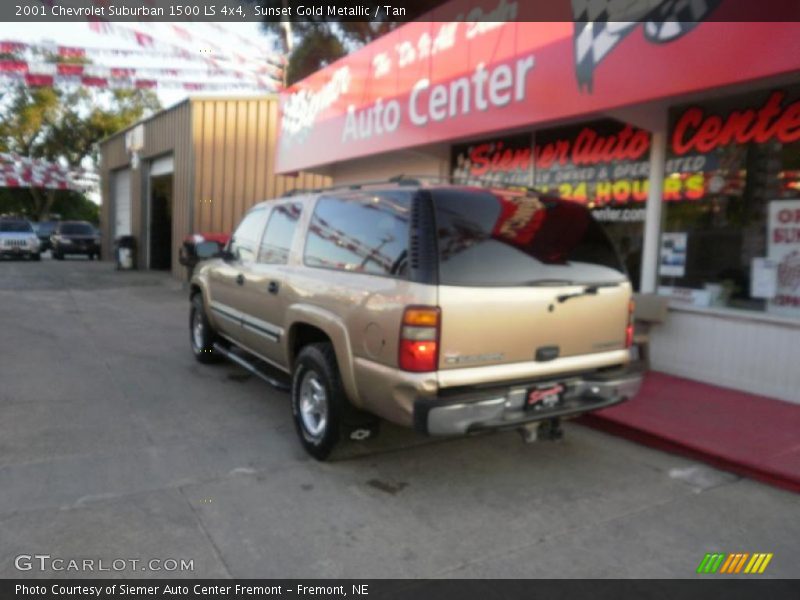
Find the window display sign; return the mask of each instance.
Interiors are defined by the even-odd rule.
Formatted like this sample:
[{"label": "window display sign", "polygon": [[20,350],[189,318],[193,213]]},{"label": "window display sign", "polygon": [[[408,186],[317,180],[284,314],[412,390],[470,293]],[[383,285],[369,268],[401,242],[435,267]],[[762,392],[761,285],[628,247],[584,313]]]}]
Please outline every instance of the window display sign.
[{"label": "window display sign", "polygon": [[[649,192],[649,172],[650,136],[648,132],[614,120],[603,120],[584,125],[537,133],[535,137],[534,158],[534,186],[564,198],[589,204],[596,219],[607,222],[623,222],[644,221],[645,213],[643,208]],[[666,174],[662,196],[664,201],[700,200],[715,183],[712,174],[720,167],[716,153],[675,156],[666,161]]]},{"label": "window display sign", "polygon": [[774,139],[784,144],[800,140],[800,128],[797,121],[800,116],[800,101],[786,102],[786,91],[774,91],[761,106],[732,111],[724,118],[715,114],[707,114],[701,107],[692,107],[683,112],[677,120],[672,133],[672,150],[676,155],[681,156],[691,152],[710,153],[719,147],[731,144],[764,143]]},{"label": "window display sign", "polygon": [[452,152],[452,178],[455,183],[468,184],[510,185],[533,186],[532,137],[528,134],[509,137],[492,139],[454,146]]},{"label": "window display sign", "polygon": [[687,243],[688,235],[684,232],[678,233],[663,233],[661,239],[660,268],[660,275],[668,277],[683,277],[685,274],[687,250]]},{"label": "window display sign", "polygon": [[667,297],[674,302],[680,304],[684,304],[699,307],[707,307],[711,305],[711,291],[706,289],[698,289],[670,286],[659,286],[657,290],[658,295]]},{"label": "window display sign", "polygon": [[536,188],[554,193],[564,198],[589,204],[593,207],[609,206],[632,203],[644,203],[647,197],[647,181],[649,170],[649,160],[650,137],[647,132],[613,120],[607,120],[579,126],[537,133],[534,150],[535,175],[534,184]]},{"label": "window display sign", "polygon": [[769,258],[777,262],[777,288],[775,297],[770,300],[768,306],[768,312],[775,314],[800,317],[800,200],[778,200],[770,202],[769,208],[768,238],[768,252]]},{"label": "window display sign", "polygon": [[751,274],[751,288],[750,293],[753,298],[763,298],[770,299],[775,297],[777,293],[777,281],[778,265],[777,261],[767,258],[757,257],[752,259]]}]

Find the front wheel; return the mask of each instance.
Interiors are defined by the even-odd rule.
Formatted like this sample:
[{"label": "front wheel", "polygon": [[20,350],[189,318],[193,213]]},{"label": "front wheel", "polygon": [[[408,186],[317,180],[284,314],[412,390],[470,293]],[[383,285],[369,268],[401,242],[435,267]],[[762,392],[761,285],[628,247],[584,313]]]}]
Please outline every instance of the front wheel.
[{"label": "front wheel", "polygon": [[327,459],[340,439],[341,419],[347,401],[341,384],[337,363],[332,345],[328,343],[318,343],[305,346],[300,352],[297,358],[292,380],[292,409],[295,426],[304,449],[314,458],[321,461]]},{"label": "front wheel", "polygon": [[193,353],[197,361],[204,364],[209,364],[219,362],[222,358],[213,348],[214,344],[217,339],[216,334],[209,322],[205,312],[202,294],[198,293],[191,298],[190,320],[190,342]]},{"label": "front wheel", "polygon": [[31,260],[36,261],[40,261],[41,259],[41,254],[37,252],[38,253],[35,253],[31,254]]}]

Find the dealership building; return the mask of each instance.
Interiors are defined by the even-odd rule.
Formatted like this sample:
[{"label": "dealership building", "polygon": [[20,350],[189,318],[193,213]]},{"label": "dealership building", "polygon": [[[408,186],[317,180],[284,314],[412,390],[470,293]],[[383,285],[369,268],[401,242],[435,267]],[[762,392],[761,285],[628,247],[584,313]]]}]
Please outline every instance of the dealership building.
[{"label": "dealership building", "polygon": [[[563,22],[524,21],[528,3],[491,0],[466,2],[455,0],[438,8],[423,21],[409,23],[301,81],[282,94],[276,173],[310,172],[339,184],[386,179],[399,175],[435,178],[465,183],[530,186],[586,205],[614,239],[637,292],[667,298],[670,309],[664,322],[651,328],[650,354],[652,369],[800,404],[797,350],[800,346],[800,22],[726,22],[727,2],[693,3],[698,12],[684,21],[605,23],[571,22],[573,2],[559,0],[552,5],[565,11]],[[493,15],[490,22],[471,21],[463,15]]]},{"label": "dealership building", "polygon": [[177,278],[186,278],[186,271],[178,262],[179,247],[185,236],[195,233],[230,233],[247,210],[256,203],[285,193],[293,189],[325,186],[329,180],[324,175],[305,173],[278,175],[274,170],[278,119],[278,99],[275,95],[237,97],[191,97],[103,140],[101,144],[101,223],[104,258],[113,259],[114,241],[124,236],[133,236],[136,242],[136,263],[139,268],[170,271]]}]

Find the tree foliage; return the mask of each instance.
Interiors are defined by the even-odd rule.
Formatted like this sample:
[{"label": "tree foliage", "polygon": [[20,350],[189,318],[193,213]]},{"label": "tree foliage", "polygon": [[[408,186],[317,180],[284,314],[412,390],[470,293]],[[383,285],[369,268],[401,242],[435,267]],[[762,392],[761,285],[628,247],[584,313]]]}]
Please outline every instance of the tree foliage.
[{"label": "tree foliage", "polygon": [[[122,129],[160,108],[159,100],[152,90],[101,90],[75,86],[70,88],[32,87],[19,84],[12,87],[0,97],[0,152],[13,152],[24,156],[48,160],[72,169],[80,167],[87,162],[97,164],[99,150],[96,142]],[[32,204],[31,216],[45,219],[57,197],[55,191],[31,188],[26,191]]]},{"label": "tree foliage", "polygon": [[[292,41],[287,39],[287,30],[282,22],[273,20],[263,22],[264,29],[277,35],[283,41],[285,49],[291,48],[286,73],[286,83],[290,85],[302,79],[362,46],[393,30],[403,22],[393,21],[384,15],[377,19],[366,21],[328,21],[325,16],[317,17],[307,17],[301,21],[292,21],[291,28]],[[443,3],[443,0],[407,0],[404,4],[407,13],[405,18],[411,20]],[[289,4],[284,0],[264,0],[259,3],[267,8],[281,8]]]},{"label": "tree foliage", "polygon": [[161,107],[157,97],[151,90],[90,90],[84,87],[64,90],[47,87],[32,88],[19,84],[6,94],[0,105],[0,150],[52,161],[60,161],[73,168],[79,167],[86,157],[96,161],[98,149],[96,144],[101,139],[131,124]]},{"label": "tree foliage", "polygon": [[96,225],[98,224],[100,215],[99,206],[89,199],[84,194],[71,190],[54,190],[48,193],[52,193],[52,201],[45,216],[36,212],[29,189],[25,188],[0,188],[0,215],[7,214],[27,217],[32,220],[45,220],[49,218],[64,220],[79,220],[88,221]]}]

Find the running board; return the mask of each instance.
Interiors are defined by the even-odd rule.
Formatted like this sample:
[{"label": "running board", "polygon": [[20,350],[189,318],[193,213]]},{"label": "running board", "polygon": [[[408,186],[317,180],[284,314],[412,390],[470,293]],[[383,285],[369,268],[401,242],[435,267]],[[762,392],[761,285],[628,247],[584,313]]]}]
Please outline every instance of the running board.
[{"label": "running board", "polygon": [[231,361],[235,363],[254,375],[255,375],[276,389],[287,392],[291,389],[290,385],[266,374],[259,369],[254,365],[243,358],[232,352],[218,343],[213,344],[214,350]]}]

